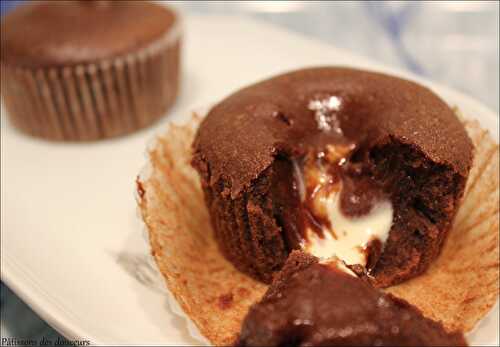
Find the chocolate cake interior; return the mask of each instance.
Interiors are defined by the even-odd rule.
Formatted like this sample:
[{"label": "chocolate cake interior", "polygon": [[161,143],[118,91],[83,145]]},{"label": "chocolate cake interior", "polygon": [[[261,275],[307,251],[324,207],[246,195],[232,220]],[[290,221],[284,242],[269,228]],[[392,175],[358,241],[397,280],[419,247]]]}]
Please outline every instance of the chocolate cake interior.
[{"label": "chocolate cake interior", "polygon": [[[376,276],[378,285],[386,286],[392,281],[398,282],[398,278],[404,278],[405,272],[421,273],[424,269],[421,265],[428,264],[439,252],[446,234],[440,230],[447,230],[450,226],[456,206],[463,191],[465,182],[457,173],[445,165],[436,164],[431,161],[418,149],[393,139],[386,144],[374,148],[370,151],[368,160],[371,164],[371,175],[382,185],[384,190],[389,193],[395,211],[393,223],[389,237],[385,245],[383,254],[370,271],[371,275]],[[423,255],[428,259],[420,259]]]},{"label": "chocolate cake interior", "polygon": [[[367,260],[366,269],[370,275],[376,276],[378,285],[383,286],[394,280],[394,276],[404,275],[406,271],[419,272],[420,257],[425,253],[430,261],[439,251],[444,234],[438,231],[446,227],[457,197],[456,192],[461,191],[461,181],[452,170],[443,165],[434,164],[418,149],[391,138],[385,143],[372,148],[355,150],[346,158],[342,158],[343,164],[321,161],[328,171],[333,172],[342,183],[343,188],[340,199],[342,212],[347,216],[355,218],[369,212],[373,206],[383,195],[391,201],[394,211],[392,226],[386,242],[375,241],[365,249]],[[307,237],[306,228],[310,228],[321,237],[330,226],[327,220],[316,213],[311,203],[311,194],[317,194],[317,188],[306,191],[307,197],[301,199],[300,187],[305,182],[298,182],[307,176],[308,165],[304,165],[304,158],[291,159],[282,154],[258,181],[257,187],[266,188],[270,182],[271,195],[269,201],[262,200],[258,202],[264,212],[269,210],[269,203],[272,207],[272,216],[279,228],[283,230],[283,243],[277,241],[274,248],[276,252],[288,252],[293,249],[299,249]],[[267,196],[254,189],[250,195]],[[339,182],[329,181],[317,185],[332,185]],[[297,175],[297,162],[302,163],[298,166],[302,176]]]}]

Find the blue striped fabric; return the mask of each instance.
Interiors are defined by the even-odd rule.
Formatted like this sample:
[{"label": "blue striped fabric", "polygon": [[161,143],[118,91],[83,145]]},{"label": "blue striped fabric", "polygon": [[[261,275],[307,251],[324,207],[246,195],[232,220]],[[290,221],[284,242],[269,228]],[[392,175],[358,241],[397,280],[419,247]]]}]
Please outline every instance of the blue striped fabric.
[{"label": "blue striped fabric", "polygon": [[0,2],[0,14],[2,15],[9,11],[11,9],[18,5],[21,1],[17,0],[3,0],[1,1]]}]

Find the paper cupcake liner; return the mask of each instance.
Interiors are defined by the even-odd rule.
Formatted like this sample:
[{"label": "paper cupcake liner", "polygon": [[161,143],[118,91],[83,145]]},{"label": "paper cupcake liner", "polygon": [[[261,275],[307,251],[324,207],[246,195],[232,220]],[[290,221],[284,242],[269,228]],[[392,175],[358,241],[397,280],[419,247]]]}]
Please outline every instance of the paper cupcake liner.
[{"label": "paper cupcake liner", "polygon": [[125,134],[149,125],[162,116],[174,104],[179,88],[181,30],[178,18],[176,24],[161,38],[154,43],[138,52],[100,62],[70,66],[33,69],[1,65],[2,97],[9,117],[14,126],[28,134],[52,140],[79,141],[86,141],[112,137]]},{"label": "paper cupcake liner", "polygon": [[[193,337],[202,342],[199,333],[215,345],[227,346],[234,342],[249,307],[261,298],[267,287],[236,270],[220,253],[215,242],[198,175],[190,165],[192,141],[201,118],[196,116],[184,126],[170,125],[165,133],[157,137],[148,152],[148,165],[137,180],[138,203],[149,237],[152,253],[159,270],[165,278],[170,294],[179,305],[173,307],[173,312],[185,318]],[[466,121],[464,124],[475,146],[476,154],[463,201],[441,254],[425,274],[386,290],[408,301],[422,310],[425,316],[441,321],[448,330],[460,330],[468,332],[490,311],[497,301],[499,290],[498,196],[499,162],[498,144],[476,122]]]}]

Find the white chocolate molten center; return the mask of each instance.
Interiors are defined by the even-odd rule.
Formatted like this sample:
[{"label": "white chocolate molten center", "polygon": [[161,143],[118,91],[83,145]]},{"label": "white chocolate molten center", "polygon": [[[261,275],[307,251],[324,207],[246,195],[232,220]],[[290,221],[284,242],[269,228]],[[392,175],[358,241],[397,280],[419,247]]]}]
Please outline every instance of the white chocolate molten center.
[{"label": "white chocolate molten center", "polygon": [[[323,235],[310,227],[306,227],[305,238],[302,243],[303,250],[323,260],[333,257],[336,257],[348,265],[358,265],[367,266],[368,251],[367,249],[371,241],[380,240],[382,249],[388,237],[393,221],[393,207],[389,200],[380,200],[373,206],[369,212],[361,216],[354,217],[345,215],[341,209],[340,198],[342,191],[342,182],[335,179],[324,164],[325,159],[328,165],[345,165],[347,155],[356,147],[352,145],[327,146],[327,148],[315,158],[307,157],[302,167],[294,161],[294,173],[302,202],[307,204],[310,213],[315,216],[319,216],[321,220],[329,222],[320,227]],[[357,199],[353,195],[350,199]]]},{"label": "white chocolate molten center", "polygon": [[392,224],[393,216],[393,210],[392,205],[388,200],[379,201],[371,210],[368,214],[358,217],[349,217],[344,215],[340,208],[340,192],[332,192],[326,198],[322,198],[320,203],[324,205],[331,226],[331,230],[323,230],[323,238],[311,230],[307,230],[306,240],[302,244],[304,250],[321,259],[327,259],[333,256],[337,257],[349,265],[359,264],[365,267],[367,262],[367,255],[366,250],[370,241],[378,239],[383,245],[387,239]]}]

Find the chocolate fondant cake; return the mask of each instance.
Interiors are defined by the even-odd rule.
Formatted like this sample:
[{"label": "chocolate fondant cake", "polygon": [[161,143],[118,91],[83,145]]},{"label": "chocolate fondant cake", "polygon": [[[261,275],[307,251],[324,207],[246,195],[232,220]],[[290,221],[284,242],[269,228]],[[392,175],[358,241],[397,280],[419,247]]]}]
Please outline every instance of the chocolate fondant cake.
[{"label": "chocolate fondant cake", "polygon": [[319,264],[311,257],[294,251],[262,300],[251,307],[243,323],[241,333],[235,346],[426,346],[467,346],[462,332],[446,332],[441,324],[424,317],[419,310],[405,301],[375,289],[371,284],[356,277],[334,264]]},{"label": "chocolate fondant cake", "polygon": [[149,125],[160,118],[174,103],[178,90],[181,34],[180,19],[177,13],[170,8],[147,1],[124,1],[83,0],[79,1],[39,1],[27,2],[8,13],[1,21],[1,73],[2,83],[1,96],[12,124],[25,133],[50,140],[79,141],[95,140],[126,134]]},{"label": "chocolate fondant cake", "polygon": [[438,254],[456,211],[471,167],[473,147],[462,125],[448,105],[427,88],[406,80],[382,74],[345,68],[322,67],[295,71],[266,80],[236,92],[212,108],[202,123],[195,138],[192,164],[200,174],[206,202],[221,250],[237,268],[265,282],[270,282],[273,272],[280,270],[292,249],[303,249],[317,256],[327,258],[335,255],[367,275],[376,286],[388,286],[417,275],[425,270]]}]

